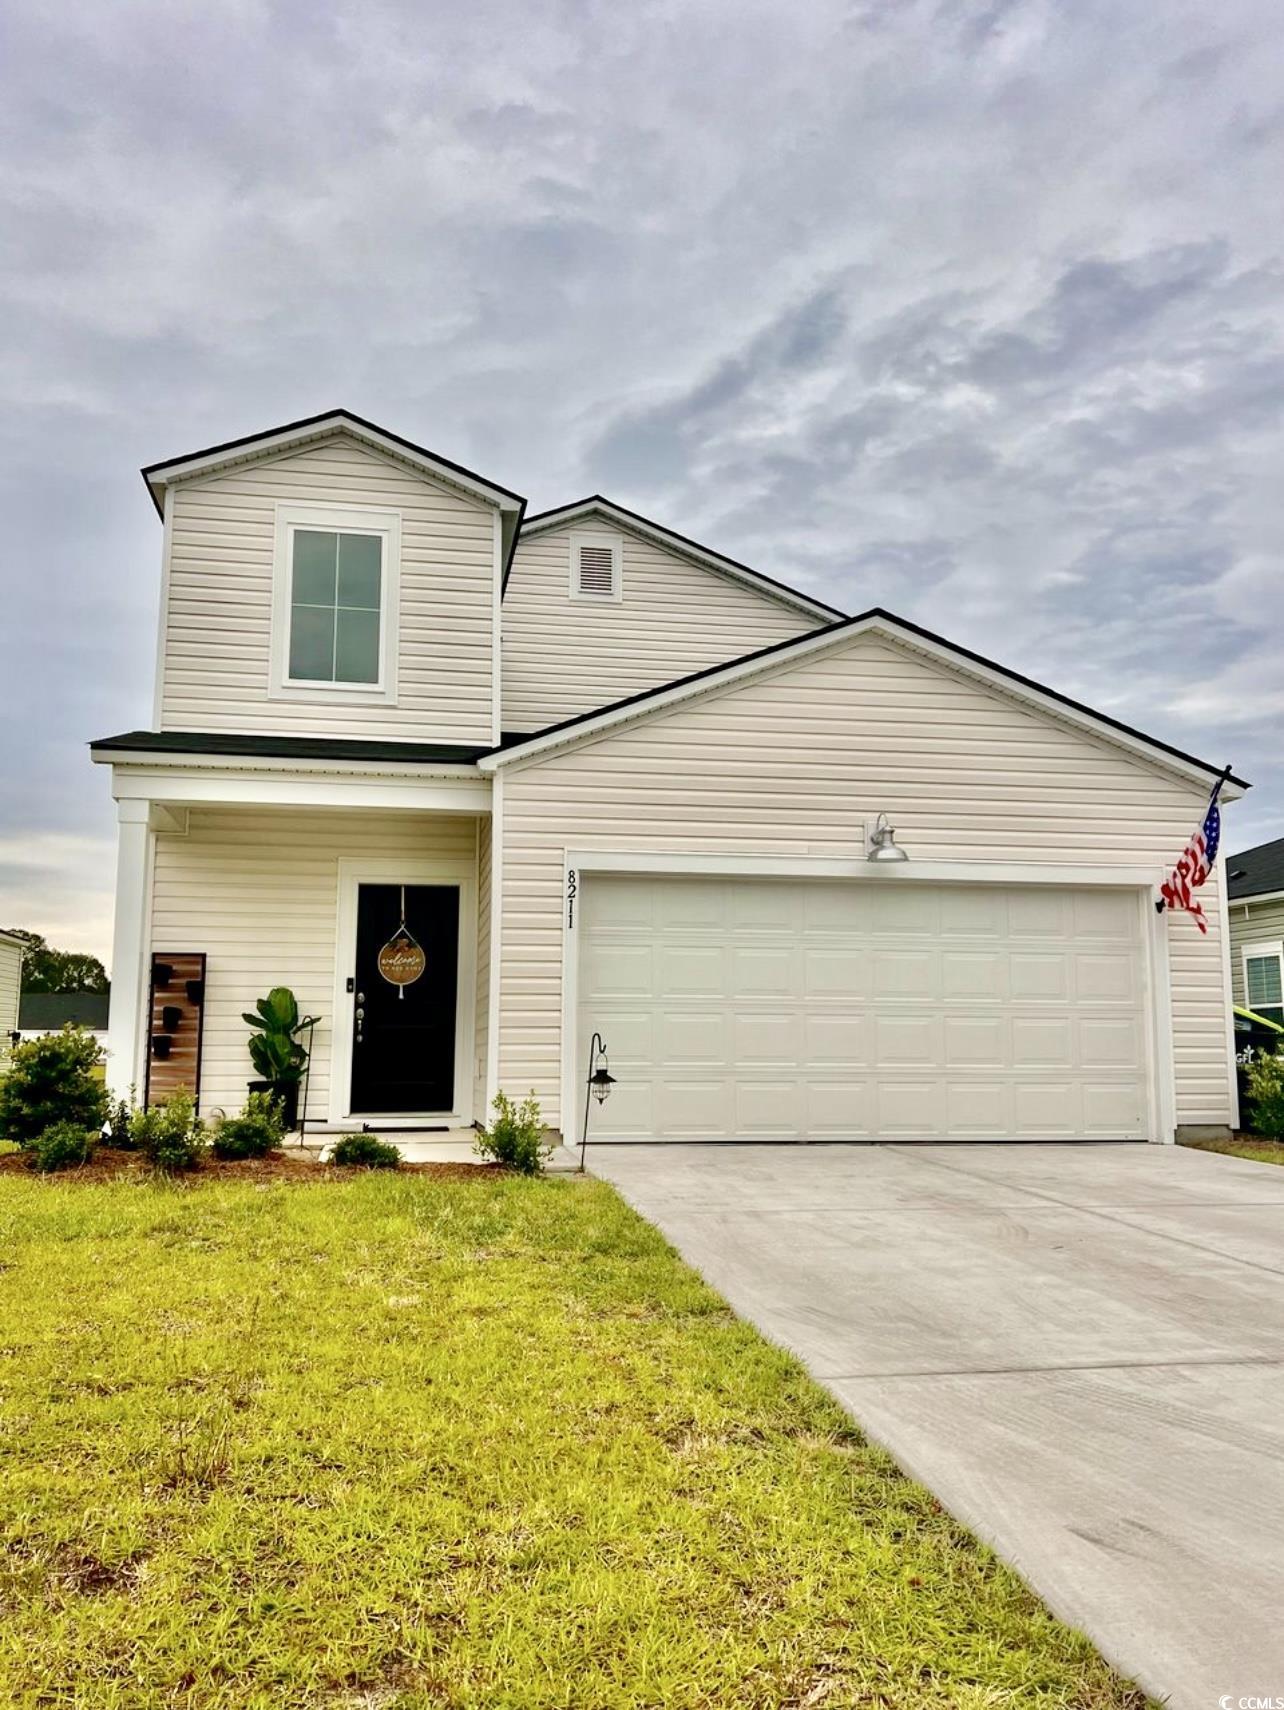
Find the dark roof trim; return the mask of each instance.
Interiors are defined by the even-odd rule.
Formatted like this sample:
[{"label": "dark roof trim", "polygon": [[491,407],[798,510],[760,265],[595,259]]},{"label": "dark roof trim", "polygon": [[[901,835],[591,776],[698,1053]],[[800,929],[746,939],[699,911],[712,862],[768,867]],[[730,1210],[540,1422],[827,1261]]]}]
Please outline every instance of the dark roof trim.
[{"label": "dark roof trim", "polygon": [[484,486],[517,502],[524,513],[527,502],[523,496],[476,472],[344,408],[337,408],[144,466],[141,472],[159,514],[163,514],[163,508],[152,491],[150,478],[170,468],[198,459],[212,457],[250,447],[259,441],[312,428],[332,420],[340,419],[376,434],[421,458],[434,462],[474,483]]},{"label": "dark roof trim", "polygon": [[[838,619],[844,618],[847,614],[835,607],[737,560],[729,557],[597,493],[578,501],[527,517],[522,522],[520,532],[552,524],[560,517],[597,506],[631,520],[648,530],[698,554],[704,558],[724,564],[732,571],[748,577]],[[503,587],[507,588],[511,570],[505,573]]]},{"label": "dark roof trim", "polygon": [[488,750],[483,747],[396,741],[244,734],[134,731],[90,742],[91,753],[168,754],[208,755],[235,758],[272,758],[306,760],[332,760],[415,765],[452,763],[467,767]]},{"label": "dark roof trim", "polygon": [[1255,896],[1284,892],[1284,838],[1279,838],[1227,857],[1228,900],[1250,900]]},{"label": "dark roof trim", "polygon": [[[1211,779],[1221,775],[1226,768],[1202,760],[954,642],[877,606],[826,627],[794,637],[617,701],[520,737],[507,736],[491,754],[505,754],[518,747],[572,730],[605,715],[643,704],[670,692],[798,649],[815,645],[820,638],[834,636],[845,630],[877,621],[889,623],[910,636],[915,636],[1130,738],[1208,774]],[[1231,772],[1227,782],[1245,791],[1252,786]]]}]

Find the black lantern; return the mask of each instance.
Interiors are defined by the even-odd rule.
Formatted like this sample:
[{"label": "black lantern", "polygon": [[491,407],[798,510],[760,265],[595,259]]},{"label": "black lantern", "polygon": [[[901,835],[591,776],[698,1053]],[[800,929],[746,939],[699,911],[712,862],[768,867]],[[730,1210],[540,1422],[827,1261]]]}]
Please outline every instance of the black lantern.
[{"label": "black lantern", "polygon": [[[598,1104],[602,1104],[609,1096],[616,1079],[609,1071],[609,1063],[605,1046],[600,1034],[595,1032],[590,1046],[589,1073],[586,1084],[587,1092]],[[580,1169],[583,1172],[587,1139],[590,1104],[587,1096],[585,1102],[581,1144]]]}]

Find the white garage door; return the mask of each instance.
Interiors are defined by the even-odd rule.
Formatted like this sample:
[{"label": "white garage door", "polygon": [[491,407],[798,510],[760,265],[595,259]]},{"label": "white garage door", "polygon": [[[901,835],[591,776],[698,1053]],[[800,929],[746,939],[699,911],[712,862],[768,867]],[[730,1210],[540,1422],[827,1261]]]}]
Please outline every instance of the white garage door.
[{"label": "white garage door", "polygon": [[1147,1138],[1150,1130],[1141,906],[1136,893],[1109,889],[938,885],[902,879],[819,882],[587,876],[582,896],[577,1063],[585,1063],[592,1031],[603,1033],[618,1086],[593,1117],[593,1139],[931,1139]]}]

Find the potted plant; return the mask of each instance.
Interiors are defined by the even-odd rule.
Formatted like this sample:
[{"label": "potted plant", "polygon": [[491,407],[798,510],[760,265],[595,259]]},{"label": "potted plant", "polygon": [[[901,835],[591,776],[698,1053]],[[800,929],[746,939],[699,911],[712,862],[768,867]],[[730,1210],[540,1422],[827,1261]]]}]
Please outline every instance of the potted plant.
[{"label": "potted plant", "polygon": [[280,985],[257,1001],[255,1013],[244,1012],[243,1018],[252,1029],[248,1044],[251,1059],[260,1079],[248,1083],[250,1092],[266,1093],[279,1101],[287,1133],[297,1127],[299,1086],[308,1064],[309,1052],[299,1036],[314,1025],[319,1017],[301,1017],[294,992]]}]

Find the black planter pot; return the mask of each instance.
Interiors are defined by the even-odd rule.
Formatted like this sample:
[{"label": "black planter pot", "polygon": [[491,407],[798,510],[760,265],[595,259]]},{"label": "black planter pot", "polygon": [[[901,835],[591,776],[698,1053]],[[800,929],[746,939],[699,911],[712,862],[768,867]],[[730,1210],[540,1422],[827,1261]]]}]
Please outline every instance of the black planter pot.
[{"label": "black planter pot", "polygon": [[286,1132],[292,1132],[297,1128],[299,1089],[299,1082],[295,1080],[286,1082],[272,1082],[265,1080],[256,1080],[248,1083],[248,1091],[267,1093],[276,1098],[281,1104]]}]

